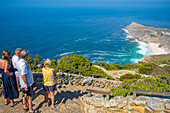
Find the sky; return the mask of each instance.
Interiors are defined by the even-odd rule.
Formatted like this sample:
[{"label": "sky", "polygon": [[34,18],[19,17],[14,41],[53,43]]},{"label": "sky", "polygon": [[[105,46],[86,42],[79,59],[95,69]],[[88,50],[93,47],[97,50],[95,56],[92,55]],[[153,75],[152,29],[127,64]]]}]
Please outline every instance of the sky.
[{"label": "sky", "polygon": [[128,7],[134,6],[132,7],[151,7],[149,6],[155,7],[170,7],[170,0],[0,0],[1,7],[11,7],[16,6],[27,7],[31,6],[32,7],[117,7],[121,6]]}]

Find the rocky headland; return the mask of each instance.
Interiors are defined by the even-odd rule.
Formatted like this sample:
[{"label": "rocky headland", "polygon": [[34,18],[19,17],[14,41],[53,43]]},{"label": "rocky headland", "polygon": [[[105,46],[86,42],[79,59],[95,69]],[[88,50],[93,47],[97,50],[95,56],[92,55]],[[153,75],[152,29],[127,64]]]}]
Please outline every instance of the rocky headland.
[{"label": "rocky headland", "polygon": [[160,54],[168,54],[170,51],[170,29],[155,28],[153,27],[145,26],[135,22],[132,22],[131,24],[124,28],[122,29],[125,30],[129,35],[125,38],[134,40],[136,39],[140,41],[142,41],[148,43],[149,46],[151,50],[151,53]]}]

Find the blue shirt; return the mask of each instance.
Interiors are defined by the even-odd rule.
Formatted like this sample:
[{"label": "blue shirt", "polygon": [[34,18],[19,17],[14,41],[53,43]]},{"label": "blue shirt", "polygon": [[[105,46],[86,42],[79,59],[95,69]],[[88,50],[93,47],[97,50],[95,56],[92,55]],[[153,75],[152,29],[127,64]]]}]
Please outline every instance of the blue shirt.
[{"label": "blue shirt", "polygon": [[25,88],[25,84],[22,78],[23,75],[26,75],[27,83],[28,83],[28,87],[30,87],[34,82],[34,81],[33,77],[32,72],[27,62],[28,61],[26,61],[22,59],[21,59],[17,62],[17,66],[16,64],[19,74],[19,81],[22,88]]}]

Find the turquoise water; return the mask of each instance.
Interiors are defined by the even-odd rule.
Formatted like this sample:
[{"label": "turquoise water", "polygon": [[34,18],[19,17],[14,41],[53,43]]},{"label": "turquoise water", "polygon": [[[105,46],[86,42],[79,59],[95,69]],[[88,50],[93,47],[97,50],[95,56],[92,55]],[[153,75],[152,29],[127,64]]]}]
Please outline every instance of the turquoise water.
[{"label": "turquoise water", "polygon": [[0,10],[0,16],[1,14],[0,23],[0,52],[6,49],[11,50],[13,55],[15,49],[19,47],[23,49],[28,49],[30,54],[35,55],[39,55],[43,57],[43,59],[49,58],[52,59],[58,59],[66,55],[74,54],[81,54],[91,61],[94,62],[101,62],[101,61],[109,63],[128,64],[128,63],[132,64],[136,63],[142,59],[146,56],[150,54],[148,46],[144,42],[126,40],[126,32],[121,29],[125,27],[134,21],[144,25],[157,27],[162,28],[170,28],[170,12],[169,2],[166,3],[167,4],[159,6],[159,4],[150,7],[146,6],[147,7],[142,6],[138,7],[135,4],[128,7],[129,5],[117,7],[108,6],[101,7],[100,5],[95,7],[85,6],[81,7],[55,6],[56,7],[48,6],[37,6],[27,5],[29,6],[21,5],[12,5],[8,3],[4,3]]}]

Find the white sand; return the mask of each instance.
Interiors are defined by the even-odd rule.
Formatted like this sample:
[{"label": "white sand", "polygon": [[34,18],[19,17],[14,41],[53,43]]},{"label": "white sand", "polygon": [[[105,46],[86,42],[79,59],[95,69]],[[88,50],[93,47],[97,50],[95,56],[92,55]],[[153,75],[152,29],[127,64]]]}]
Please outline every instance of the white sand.
[{"label": "white sand", "polygon": [[148,43],[149,46],[151,51],[150,52],[154,55],[164,54],[168,54],[168,52],[167,52],[162,48],[159,47],[159,44],[153,43]]}]

